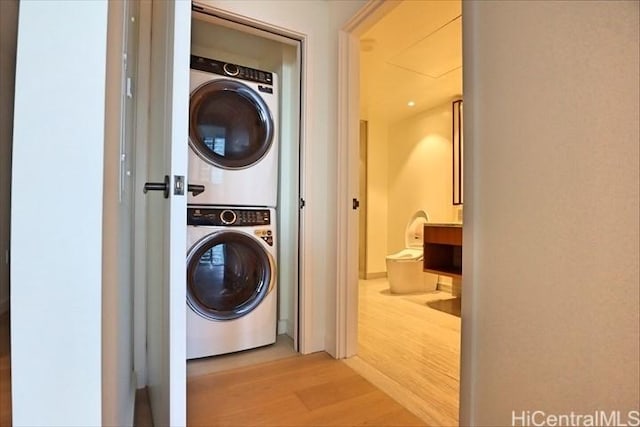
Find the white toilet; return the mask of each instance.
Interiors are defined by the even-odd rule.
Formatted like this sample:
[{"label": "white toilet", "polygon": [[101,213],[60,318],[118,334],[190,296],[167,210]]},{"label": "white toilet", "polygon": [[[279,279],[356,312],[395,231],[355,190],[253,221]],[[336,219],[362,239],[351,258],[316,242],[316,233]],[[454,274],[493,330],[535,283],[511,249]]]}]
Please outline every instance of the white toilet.
[{"label": "white toilet", "polygon": [[420,210],[415,213],[410,220],[405,230],[405,249],[386,257],[387,274],[391,293],[402,294],[424,292],[431,292],[437,289],[438,275],[423,272],[423,238],[424,224],[428,222],[428,216],[424,211]]}]

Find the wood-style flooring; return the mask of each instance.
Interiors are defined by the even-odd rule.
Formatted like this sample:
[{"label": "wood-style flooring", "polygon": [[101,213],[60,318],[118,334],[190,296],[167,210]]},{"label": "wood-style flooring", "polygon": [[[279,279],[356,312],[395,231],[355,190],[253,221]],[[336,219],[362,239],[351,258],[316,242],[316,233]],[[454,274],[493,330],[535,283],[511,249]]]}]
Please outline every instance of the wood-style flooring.
[{"label": "wood-style flooring", "polygon": [[322,352],[304,356],[297,356],[233,370],[188,378],[187,386],[188,406],[188,426],[357,426],[361,425],[380,426],[425,426],[422,421],[342,362]]},{"label": "wood-style flooring", "polygon": [[254,349],[217,356],[191,360],[187,360],[187,377],[197,376],[244,367],[294,356],[299,354],[294,349],[294,344],[291,338],[284,334],[278,335],[274,344]]},{"label": "wood-style flooring", "polygon": [[359,356],[343,361],[334,360],[325,353],[292,357],[276,361],[188,378],[188,424],[194,426],[349,426],[363,425],[386,426],[422,425],[437,426],[458,426],[458,410],[460,343],[460,299],[443,292],[403,295],[390,294],[386,278],[360,282],[359,305]]},{"label": "wood-style flooring", "polygon": [[[348,426],[364,425],[387,426],[457,426],[459,382],[460,301],[443,292],[412,295],[391,295],[385,279],[360,282],[359,330],[359,356],[345,362],[336,360],[324,353],[300,356],[188,378],[188,423],[192,426]],[[11,425],[9,313],[0,315],[0,426]],[[150,425],[139,421],[138,426]],[[397,402],[409,408],[410,412]]]},{"label": "wood-style flooring", "polygon": [[455,298],[448,292],[438,292],[406,295],[390,294],[387,279],[364,280],[359,282],[359,310],[358,357],[347,361],[347,363],[430,425],[435,426],[458,426],[460,345],[460,298]]},{"label": "wood-style flooring", "polygon": [[11,412],[11,382],[10,359],[10,329],[9,312],[0,315],[0,426],[11,426],[12,421]]}]

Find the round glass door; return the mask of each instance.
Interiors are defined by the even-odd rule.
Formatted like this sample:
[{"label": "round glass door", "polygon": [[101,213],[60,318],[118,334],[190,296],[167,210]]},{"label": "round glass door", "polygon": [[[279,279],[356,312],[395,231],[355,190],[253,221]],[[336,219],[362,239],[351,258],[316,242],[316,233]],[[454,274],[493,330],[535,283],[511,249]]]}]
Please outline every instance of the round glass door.
[{"label": "round glass door", "polygon": [[256,240],[245,234],[230,231],[216,233],[204,238],[193,247],[187,258],[187,301],[189,306],[203,317],[213,320],[229,320],[241,317],[256,308],[268,293],[270,289],[272,274],[272,266],[270,256]]},{"label": "round glass door", "polygon": [[231,80],[216,80],[201,85],[190,96],[189,139],[190,146],[202,159],[211,164],[226,169],[243,169],[260,161],[268,151],[272,144],[274,129],[273,121],[269,110],[263,99],[252,89],[244,84]]}]

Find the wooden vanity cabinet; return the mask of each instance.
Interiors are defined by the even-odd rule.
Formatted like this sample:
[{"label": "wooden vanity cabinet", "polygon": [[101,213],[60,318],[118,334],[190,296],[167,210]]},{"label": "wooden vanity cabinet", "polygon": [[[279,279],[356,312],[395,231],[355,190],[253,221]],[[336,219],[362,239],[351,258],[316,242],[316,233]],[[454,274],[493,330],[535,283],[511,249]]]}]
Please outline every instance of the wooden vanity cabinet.
[{"label": "wooden vanity cabinet", "polygon": [[456,278],[461,278],[462,274],[462,226],[458,224],[426,224],[424,227],[424,271]]}]

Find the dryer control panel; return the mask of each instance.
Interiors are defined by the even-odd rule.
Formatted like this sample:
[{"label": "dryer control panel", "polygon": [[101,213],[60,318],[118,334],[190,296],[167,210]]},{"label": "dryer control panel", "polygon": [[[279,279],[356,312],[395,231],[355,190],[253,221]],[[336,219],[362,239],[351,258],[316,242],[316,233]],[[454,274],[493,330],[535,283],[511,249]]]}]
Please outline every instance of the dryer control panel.
[{"label": "dryer control panel", "polygon": [[229,208],[200,208],[192,207],[187,209],[187,225],[210,226],[254,226],[271,225],[269,209],[251,209]]},{"label": "dryer control panel", "polygon": [[270,85],[273,85],[273,74],[269,72],[255,69],[235,64],[220,61],[194,55],[191,55],[190,64],[190,68],[202,71],[241,79]]}]

